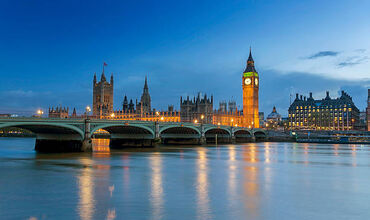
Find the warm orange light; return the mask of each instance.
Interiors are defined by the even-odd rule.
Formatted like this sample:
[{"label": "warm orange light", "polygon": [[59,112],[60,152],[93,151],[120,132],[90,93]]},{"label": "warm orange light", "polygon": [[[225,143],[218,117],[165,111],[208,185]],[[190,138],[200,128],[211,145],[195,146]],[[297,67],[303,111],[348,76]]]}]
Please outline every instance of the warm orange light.
[{"label": "warm orange light", "polygon": [[162,122],[164,119],[163,115],[161,118]]},{"label": "warm orange light", "polygon": [[195,118],[194,123],[198,123],[198,119],[197,121]]},{"label": "warm orange light", "polygon": [[37,114],[41,116],[44,112],[40,109],[37,111]]},{"label": "warm orange light", "polygon": [[115,114],[113,113],[110,115],[113,119],[115,116]]},{"label": "warm orange light", "polygon": [[231,121],[232,122],[235,120],[232,118]]},{"label": "warm orange light", "polygon": [[91,112],[91,107],[90,106],[86,106],[86,112]]},{"label": "warm orange light", "polygon": [[202,119],[204,119],[204,115],[202,113],[201,118]]},{"label": "warm orange light", "polygon": [[156,114],[158,117],[160,113],[157,111],[156,110]]}]

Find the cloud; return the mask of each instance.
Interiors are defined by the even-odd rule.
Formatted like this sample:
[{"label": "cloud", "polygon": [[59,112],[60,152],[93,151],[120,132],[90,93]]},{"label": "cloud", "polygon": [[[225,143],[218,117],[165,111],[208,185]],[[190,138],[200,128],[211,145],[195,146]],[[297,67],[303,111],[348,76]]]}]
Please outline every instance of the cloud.
[{"label": "cloud", "polygon": [[340,67],[343,67],[357,65],[368,61],[366,60],[369,60],[369,57],[367,56],[355,56],[351,57],[348,57],[346,61],[341,62],[337,65]]},{"label": "cloud", "polygon": [[322,51],[318,52],[306,58],[309,59],[314,59],[322,57],[332,56],[336,56],[340,53],[336,51]]},{"label": "cloud", "polygon": [[[367,61],[370,59],[370,50],[360,49],[362,50],[351,50],[338,52],[330,51],[322,51],[313,55],[308,58],[303,59],[299,57],[308,57],[306,56],[302,56],[288,59],[273,66],[268,69],[277,71],[284,74],[288,74],[293,72],[298,73],[308,73],[323,77],[330,79],[338,79],[354,81],[369,80],[370,78],[370,62]],[[314,57],[320,57],[319,59],[315,59]]]}]

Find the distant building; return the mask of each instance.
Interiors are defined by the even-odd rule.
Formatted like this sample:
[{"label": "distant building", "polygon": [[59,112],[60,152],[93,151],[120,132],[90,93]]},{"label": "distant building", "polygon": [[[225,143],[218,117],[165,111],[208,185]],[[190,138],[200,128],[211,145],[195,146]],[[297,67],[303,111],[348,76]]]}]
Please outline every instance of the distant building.
[{"label": "distant building", "polygon": [[267,121],[267,123],[266,127],[272,129],[277,129],[282,120],[282,118],[280,114],[276,111],[276,107],[274,105],[272,112],[268,115],[266,119]]},{"label": "distant building", "polygon": [[232,100],[228,102],[228,110],[229,112],[234,113],[238,110],[237,109],[236,101]]},{"label": "distant building", "polygon": [[189,99],[189,95],[186,100],[181,97],[180,98],[180,107],[181,121],[186,122],[193,122],[196,120],[203,123],[212,123],[213,119],[213,97],[212,95],[209,99],[206,94],[202,97],[198,92],[198,96],[193,98],[194,99]]},{"label": "distant building", "polygon": [[151,99],[148,86],[147,77],[145,77],[143,92],[139,103],[136,99],[136,107],[131,98],[129,102],[126,95],[124,96],[122,104],[122,109],[120,110],[113,111],[108,115],[104,115],[100,118],[106,119],[117,120],[134,120],[149,121],[172,122],[180,122],[180,112],[174,110],[173,105],[169,105],[167,111],[157,111],[151,107]]},{"label": "distant building", "polygon": [[370,131],[370,89],[368,89],[368,101],[366,110],[367,114],[366,112],[367,127],[367,131]]},{"label": "distant building", "polygon": [[93,84],[93,115],[96,117],[101,118],[102,116],[106,116],[110,115],[113,111],[113,74],[111,75],[110,82],[107,82],[104,71],[104,66],[103,67],[103,71],[101,77],[100,82],[97,82],[97,78],[95,73],[94,75]]},{"label": "distant building", "polygon": [[12,116],[12,114],[0,114],[0,118],[7,118]]},{"label": "distant building", "polygon": [[309,98],[303,97],[296,94],[296,97],[294,101],[290,106],[288,111],[289,123],[289,129],[304,129],[327,130],[353,130],[358,122],[359,120],[359,109],[355,105],[350,96],[342,90],[341,97],[334,99],[330,98],[328,91],[326,94],[326,98],[319,100],[315,100],[312,96],[311,92]]},{"label": "distant building", "polygon": [[146,114],[152,112],[151,105],[151,98],[149,92],[147,80],[147,77],[145,77],[145,81],[142,95],[139,103],[136,103],[137,107],[137,109],[136,109],[138,113]]},{"label": "distant building", "polygon": [[264,112],[259,112],[259,123],[261,128],[265,127]]},{"label": "distant building", "polygon": [[67,107],[68,108],[63,107],[59,106],[61,107],[56,107],[54,110],[54,107],[50,108],[49,107],[48,116],[50,118],[59,118],[64,119],[69,118],[69,108]]},{"label": "distant building", "polygon": [[355,129],[358,130],[365,131],[367,130],[366,111],[362,111],[364,112],[360,112],[359,115],[359,121],[356,126]]}]

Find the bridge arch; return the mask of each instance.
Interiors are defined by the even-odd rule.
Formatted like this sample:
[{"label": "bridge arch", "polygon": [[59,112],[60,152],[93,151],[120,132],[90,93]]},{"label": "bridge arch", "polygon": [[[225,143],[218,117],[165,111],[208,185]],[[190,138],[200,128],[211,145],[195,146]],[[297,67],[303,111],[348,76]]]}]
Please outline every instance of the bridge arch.
[{"label": "bridge arch", "polygon": [[201,135],[201,133],[199,129],[197,127],[188,125],[171,125],[167,126],[161,127],[159,132],[161,136],[161,134],[165,133],[165,131],[170,131],[174,132],[178,133],[177,132],[182,130],[183,131],[187,131],[189,133],[197,134]]},{"label": "bridge arch", "polygon": [[250,130],[244,129],[237,129],[234,133],[235,141],[240,143],[247,142],[252,142],[253,140],[253,134]]},{"label": "bridge arch", "polygon": [[267,139],[267,133],[263,130],[255,130],[254,132],[253,130],[253,134],[254,136],[256,141],[263,141]]},{"label": "bridge arch", "polygon": [[180,125],[182,126],[176,125],[168,125],[170,126],[165,126],[161,128],[159,134],[163,144],[194,144],[198,143],[201,136],[201,132],[200,131],[197,127],[189,125]]},{"label": "bridge arch", "polygon": [[57,137],[60,136],[60,137],[70,135],[70,138],[75,139],[83,140],[84,138],[84,131],[76,126],[68,124],[61,123],[45,122],[11,122],[13,123],[8,123],[0,124],[0,128],[6,128],[13,127],[20,128],[31,131],[37,135],[42,135],[40,134],[49,135],[53,135]]},{"label": "bridge arch", "polygon": [[103,124],[105,125],[100,125],[95,127],[91,130],[90,135],[93,135],[96,130],[102,129],[108,131],[111,135],[114,134],[136,134],[140,136],[140,138],[153,139],[155,135],[153,130],[150,128],[146,126],[138,124]]},{"label": "bridge arch", "polygon": [[225,128],[219,127],[210,127],[205,129],[205,134],[206,142],[209,143],[230,143],[231,141],[231,131]]},{"label": "bridge arch", "polygon": [[231,131],[228,129],[220,127],[209,127],[204,130],[205,134],[208,132],[212,132],[212,133],[216,132],[222,134],[226,134],[226,133],[230,135],[231,137]]}]

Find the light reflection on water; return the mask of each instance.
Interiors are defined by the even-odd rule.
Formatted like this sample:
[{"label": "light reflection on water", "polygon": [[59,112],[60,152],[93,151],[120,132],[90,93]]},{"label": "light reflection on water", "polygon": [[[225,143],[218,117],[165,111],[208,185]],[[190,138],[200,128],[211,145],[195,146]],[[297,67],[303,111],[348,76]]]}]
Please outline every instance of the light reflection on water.
[{"label": "light reflection on water", "polygon": [[92,165],[92,160],[87,158],[82,158],[78,161],[86,167],[82,169],[80,175],[76,178],[78,178],[79,194],[79,202],[78,207],[80,218],[83,220],[88,220],[92,219],[95,208],[95,202],[93,188],[94,190],[94,182],[92,172],[93,174]]},{"label": "light reflection on water", "polygon": [[162,181],[162,165],[161,154],[158,152],[154,152],[149,158],[150,162],[149,166],[150,166],[152,170],[150,180],[151,185],[150,198],[150,202],[152,207],[152,211],[151,212],[152,216],[151,219],[162,219],[163,217],[163,211],[164,199]]},{"label": "light reflection on water", "polygon": [[91,154],[36,154],[32,151],[34,141],[27,139],[0,139],[0,173],[4,178],[0,178],[0,219],[124,219],[281,219],[281,215],[286,219],[366,219],[370,214],[368,207],[370,200],[370,147],[363,145],[330,145],[283,143],[253,143],[241,145],[229,145],[214,147],[194,147],[171,146],[155,149],[112,151],[105,149],[110,142],[106,140],[95,142],[98,150]]},{"label": "light reflection on water", "polygon": [[209,204],[209,200],[208,189],[209,191],[208,174],[207,153],[207,149],[205,148],[201,148],[197,150],[198,156],[196,163],[197,164],[195,172],[197,173],[197,181],[195,187],[196,187],[197,195],[197,218],[200,219],[211,219],[211,212]]}]

